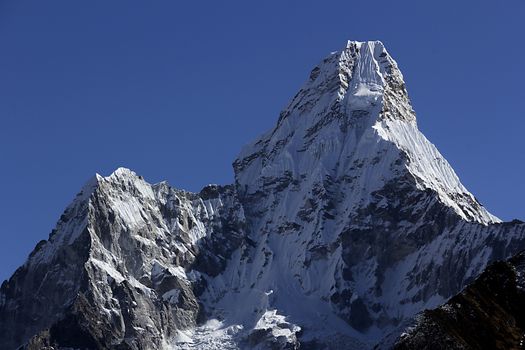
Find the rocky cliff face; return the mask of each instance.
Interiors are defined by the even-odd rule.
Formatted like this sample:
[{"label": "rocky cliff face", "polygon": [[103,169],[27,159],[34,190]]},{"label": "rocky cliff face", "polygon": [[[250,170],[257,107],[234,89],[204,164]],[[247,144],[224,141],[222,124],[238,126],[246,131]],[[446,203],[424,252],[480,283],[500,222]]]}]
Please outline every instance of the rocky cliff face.
[{"label": "rocky cliff face", "polygon": [[2,284],[0,336],[3,348],[15,348],[43,329],[49,334],[47,342],[65,347],[112,348],[118,345],[122,348],[157,349],[175,336],[177,330],[195,327],[203,311],[197,298],[205,286],[206,281],[197,270],[205,270],[211,277],[223,269],[229,255],[242,244],[244,220],[241,206],[234,196],[232,187],[208,186],[199,195],[176,190],[163,183],[151,186],[130,170],[119,169],[105,179],[98,175],[87,184],[64,214],[47,242],[40,242],[24,266],[18,269],[12,278]]},{"label": "rocky cliff face", "polygon": [[108,177],[97,176],[86,185],[61,218],[49,240],[39,243],[27,261],[0,290],[0,348],[13,349],[23,345],[29,348],[157,349],[318,348],[346,349],[371,347],[389,334],[396,335],[413,316],[425,308],[436,307],[455,294],[478,275],[490,261],[507,257],[525,247],[525,225],[518,223],[500,223],[463,186],[449,164],[419,131],[399,68],[380,42],[348,42],[342,51],[330,55],[312,70],[308,80],[280,115],[276,127],[243,149],[234,163],[235,185],[207,187],[197,194],[174,189],[165,183],[151,185],[130,170],[120,168]]}]

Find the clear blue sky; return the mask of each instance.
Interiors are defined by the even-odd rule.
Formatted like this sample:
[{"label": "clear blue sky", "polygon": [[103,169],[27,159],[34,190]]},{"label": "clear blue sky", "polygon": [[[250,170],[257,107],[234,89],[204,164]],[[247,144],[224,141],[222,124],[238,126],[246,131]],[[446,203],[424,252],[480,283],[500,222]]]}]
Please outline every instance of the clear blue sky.
[{"label": "clear blue sky", "polygon": [[386,1],[83,1],[0,1],[0,235],[0,281],[7,277],[22,263],[38,241],[46,238],[65,207],[93,173],[108,174],[120,166],[132,168],[152,183],[167,179],[173,186],[196,191],[206,184],[232,182],[231,163],[241,146],[275,124],[280,110],[305,80],[311,68],[328,53],[342,48],[346,40],[382,40],[402,69],[418,117],[420,128],[453,165],[465,185],[495,214],[505,219],[525,218],[524,62],[525,4],[523,0],[485,1]]}]

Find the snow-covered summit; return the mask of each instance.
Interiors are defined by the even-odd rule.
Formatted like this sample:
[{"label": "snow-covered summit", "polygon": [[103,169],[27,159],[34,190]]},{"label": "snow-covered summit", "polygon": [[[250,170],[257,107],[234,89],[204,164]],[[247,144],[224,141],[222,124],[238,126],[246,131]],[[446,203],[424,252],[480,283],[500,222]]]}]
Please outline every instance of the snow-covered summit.
[{"label": "snow-covered summit", "polygon": [[287,173],[293,178],[305,177],[321,179],[328,175],[335,177],[351,176],[359,180],[352,197],[358,207],[370,200],[369,195],[403,173],[411,177],[420,190],[429,189],[437,193],[441,201],[452,208],[464,219],[486,224],[500,221],[488,212],[464,187],[449,164],[432,144],[418,131],[415,113],[412,108],[401,72],[380,41],[362,42],[349,41],[342,51],[331,54],[313,69],[307,81],[290,103],[282,112],[276,127],[242,150],[235,163],[237,182],[246,188],[248,192],[256,191],[265,178],[282,176]]}]

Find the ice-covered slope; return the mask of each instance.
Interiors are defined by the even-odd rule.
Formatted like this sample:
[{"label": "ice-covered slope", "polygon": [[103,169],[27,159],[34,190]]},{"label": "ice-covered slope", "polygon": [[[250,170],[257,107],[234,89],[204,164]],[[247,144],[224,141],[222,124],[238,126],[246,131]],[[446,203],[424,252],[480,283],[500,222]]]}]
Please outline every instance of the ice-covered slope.
[{"label": "ice-covered slope", "polygon": [[500,223],[465,189],[448,163],[418,129],[400,70],[380,42],[348,42],[340,52],[333,53],[313,69],[306,83],[280,115],[277,126],[243,149],[234,163],[235,184],[228,186],[209,186],[197,194],[176,190],[164,183],[150,185],[130,170],[120,169],[108,177],[94,177],[65,212],[49,240],[39,244],[28,260],[0,290],[0,348],[11,349],[30,340],[30,350],[49,345],[111,349],[197,348],[201,349],[254,348],[369,348],[389,334],[394,338],[410,318],[425,308],[439,305],[477,276],[490,261],[508,256],[525,247],[525,226],[515,223]]},{"label": "ice-covered slope", "polygon": [[[493,257],[491,240],[511,240],[502,235],[498,219],[488,213],[464,187],[448,163],[419,131],[401,74],[396,64],[380,42],[349,42],[342,51],[332,54],[313,69],[308,80],[282,113],[275,128],[244,148],[234,164],[238,193],[244,207],[249,229],[248,236],[258,243],[249,255],[254,261],[240,259],[231,265],[229,275],[240,276],[234,285],[240,292],[236,299],[252,298],[253,290],[272,291],[271,306],[309,329],[318,328],[325,336],[331,332],[353,334],[349,329],[341,330],[336,323],[342,318],[359,333],[356,337],[364,342],[373,342],[423,308],[437,305],[456,292]],[[524,233],[522,228],[513,237],[521,242]],[[504,248],[493,255],[504,254],[509,244],[501,243]],[[312,305],[311,299],[316,300],[316,306],[305,309],[302,305]],[[305,332],[303,341],[316,336]],[[325,327],[318,325],[321,318]],[[331,322],[334,314],[339,317]]]},{"label": "ice-covered slope", "polygon": [[355,179],[348,188],[351,207],[361,207],[369,203],[373,192],[382,188],[390,181],[405,175],[412,177],[419,191],[428,189],[438,194],[439,200],[451,208],[465,220],[486,224],[500,221],[487,212],[464,187],[451,167],[438,151],[417,129],[415,114],[409,101],[402,75],[395,62],[389,55],[381,42],[349,42],[343,51],[332,54],[312,71],[309,79],[281,115],[277,126],[252,144],[244,148],[235,164],[237,182],[249,194],[263,187],[265,179],[289,176],[296,178],[307,175],[310,182],[322,181],[328,176],[335,178]]}]

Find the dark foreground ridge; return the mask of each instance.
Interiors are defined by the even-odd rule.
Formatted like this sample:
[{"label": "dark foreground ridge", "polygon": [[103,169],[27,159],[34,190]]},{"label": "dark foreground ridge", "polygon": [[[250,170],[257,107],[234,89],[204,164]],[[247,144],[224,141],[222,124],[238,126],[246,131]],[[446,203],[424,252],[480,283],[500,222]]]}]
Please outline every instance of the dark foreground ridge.
[{"label": "dark foreground ridge", "polygon": [[401,350],[429,349],[433,350],[452,349],[523,349],[525,338],[525,254],[523,252],[508,260],[495,262],[482,273],[480,277],[459,294],[450,299],[446,304],[436,309],[424,311],[417,320],[417,325],[407,333],[403,334],[395,348]]}]

